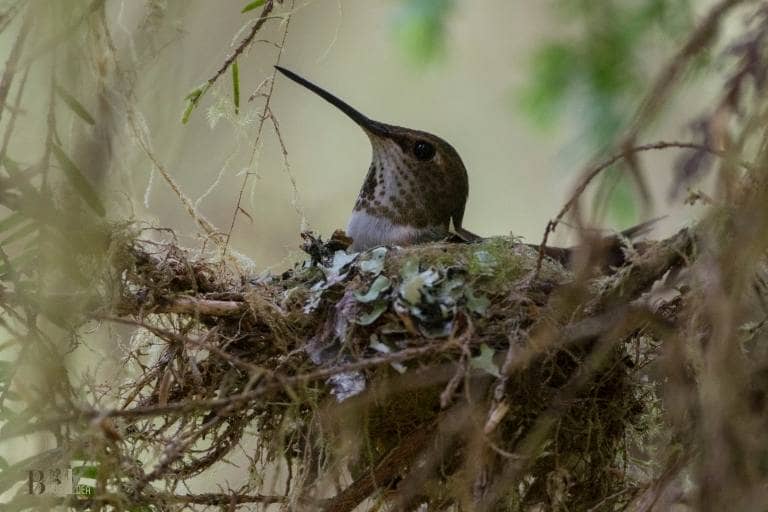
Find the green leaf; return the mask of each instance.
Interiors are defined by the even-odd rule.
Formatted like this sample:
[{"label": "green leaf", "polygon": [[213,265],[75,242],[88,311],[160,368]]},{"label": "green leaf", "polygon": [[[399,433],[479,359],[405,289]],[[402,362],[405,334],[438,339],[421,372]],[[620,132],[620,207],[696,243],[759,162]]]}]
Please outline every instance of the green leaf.
[{"label": "green leaf", "polygon": [[62,167],[67,177],[72,185],[91,208],[95,212],[101,217],[106,216],[106,211],[96,191],[77,166],[75,165],[58,145],[52,143],[52,148],[54,156]]},{"label": "green leaf", "polygon": [[185,98],[188,102],[186,107],[182,115],[182,123],[185,124],[187,123],[190,117],[192,112],[197,106],[199,102],[202,97],[207,91],[209,87],[208,83],[200,86],[190,92]]},{"label": "green leaf", "polygon": [[498,366],[494,363],[493,358],[495,354],[494,350],[484,343],[481,346],[481,350],[480,355],[471,359],[470,366],[484,371],[489,374],[500,379],[501,375]]},{"label": "green leaf", "polygon": [[240,87],[239,70],[239,66],[236,58],[231,67],[232,71],[233,96],[233,100],[235,108],[235,114],[239,116],[240,98]]},{"label": "green leaf", "polygon": [[6,459],[1,456],[0,457],[0,471],[5,471],[9,469],[11,467],[10,466]]},{"label": "green leaf", "polygon": [[94,125],[95,121],[82,104],[65,90],[57,84],[55,86],[55,90],[58,95],[73,112],[84,121],[90,125]]},{"label": "green leaf", "polygon": [[267,0],[254,0],[242,8],[241,13],[245,13],[255,9],[261,6],[266,3],[264,2]]},{"label": "green leaf", "polygon": [[390,279],[385,276],[380,275],[372,283],[367,293],[363,294],[356,292],[355,295],[356,300],[363,303],[369,303],[379,298],[381,293],[390,288]]},{"label": "green leaf", "polygon": [[372,310],[368,313],[363,314],[353,321],[359,325],[366,326],[371,324],[377,320],[388,308],[388,302],[384,301],[381,301],[374,304]]}]

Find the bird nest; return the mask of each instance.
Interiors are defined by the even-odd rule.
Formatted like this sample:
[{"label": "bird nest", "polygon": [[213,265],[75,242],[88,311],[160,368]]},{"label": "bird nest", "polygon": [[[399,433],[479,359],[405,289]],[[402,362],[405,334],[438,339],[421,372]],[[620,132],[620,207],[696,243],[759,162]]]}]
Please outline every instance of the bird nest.
[{"label": "bird nest", "polygon": [[[137,501],[148,485],[154,489],[153,504],[162,503],[168,485],[199,475],[227,459],[252,434],[255,438],[244,488],[229,493],[235,501],[255,490],[262,501],[309,509],[351,510],[363,502],[411,509],[427,503],[430,510],[479,505],[501,510],[601,509],[626,502],[648,473],[638,462],[644,441],[659,425],[657,397],[642,368],[655,354],[664,325],[638,298],[692,250],[691,235],[685,230],[663,243],[649,244],[625,268],[606,276],[593,261],[572,272],[513,238],[491,238],[475,244],[438,243],[405,248],[378,248],[354,255],[344,251],[344,240],[337,237],[327,243],[304,234],[307,259],[281,274],[248,275],[237,265],[196,255],[171,243],[129,242],[113,258],[121,280],[114,308],[122,322],[144,327],[139,347],[155,346],[155,356],[141,355],[142,371],[123,391],[123,401],[117,429],[126,441],[163,455],[156,469],[126,491]],[[175,444],[171,451],[164,442],[172,431]]]}]

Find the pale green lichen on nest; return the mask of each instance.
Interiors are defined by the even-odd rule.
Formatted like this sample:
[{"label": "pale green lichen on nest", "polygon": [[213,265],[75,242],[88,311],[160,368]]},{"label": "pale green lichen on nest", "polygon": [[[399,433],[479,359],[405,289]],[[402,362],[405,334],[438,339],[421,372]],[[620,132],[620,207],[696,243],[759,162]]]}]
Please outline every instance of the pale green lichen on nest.
[{"label": "pale green lichen on nest", "polygon": [[[414,259],[425,265],[444,266],[459,266],[465,268],[471,277],[493,287],[507,285],[528,276],[535,270],[538,257],[535,250],[512,237],[492,237],[477,243],[467,244],[435,243],[398,249],[389,254],[388,262],[394,266],[402,265],[403,260]],[[545,258],[540,275],[540,280],[558,282],[568,277],[567,271],[557,263]]]},{"label": "pale green lichen on nest", "polygon": [[[437,243],[401,248],[380,247],[361,253],[336,252],[317,265],[323,275],[315,274],[311,280],[310,293],[304,307],[305,313],[311,313],[320,307],[324,295],[345,286],[354,293],[350,296],[358,305],[350,309],[357,314],[346,319],[361,326],[371,325],[390,309],[397,314],[408,313],[424,336],[431,338],[448,336],[452,331],[452,320],[460,310],[479,317],[487,316],[491,298],[495,296],[508,296],[514,289],[526,289],[532,286],[538,255],[535,250],[510,238],[497,237],[474,244]],[[536,282],[558,284],[570,279],[570,274],[557,263],[545,259]],[[296,277],[310,273],[306,263],[301,269],[297,269]]]},{"label": "pale green lichen on nest", "polygon": [[[185,329],[202,332],[206,339],[258,369],[262,376],[281,375],[280,379],[298,379],[288,387],[276,385],[271,392],[249,404],[266,461],[288,454],[316,459],[321,470],[347,464],[352,474],[361,476],[412,433],[441,420],[452,403],[462,403],[470,392],[483,407],[505,402],[508,412],[493,431],[493,442],[502,451],[515,452],[589,353],[585,346],[539,350],[523,367],[503,375],[504,360],[513,349],[526,350],[527,338],[540,320],[554,289],[573,280],[572,274],[554,261],[545,259],[536,277],[538,251],[511,238],[494,238],[473,244],[437,243],[404,248],[380,247],[358,254],[329,250],[279,275],[240,276],[216,259],[194,258],[171,244],[163,251],[152,245],[155,256],[142,251],[142,244],[133,245],[135,262],[127,266],[125,291],[144,298],[147,313],[171,307],[175,297],[184,296],[204,300],[224,298],[243,305],[236,315],[221,317],[199,315],[198,324],[185,323]],[[533,478],[499,496],[499,510],[518,510],[517,505],[504,507],[501,503],[534,504],[554,500],[546,481],[565,477],[574,503],[589,504],[621,487],[623,479],[616,472],[624,461],[625,441],[642,408],[642,398],[631,392],[623,349],[617,345],[601,379],[573,398],[574,405],[558,421],[559,427],[545,450],[535,456],[527,470]],[[253,376],[210,355],[196,364],[212,396],[217,396],[219,382],[235,377],[229,393],[241,392]],[[446,459],[445,477],[428,479],[429,494],[461,500],[462,489],[451,484],[466,470],[462,461]],[[169,391],[174,400],[182,400],[191,390],[180,386]],[[453,436],[477,435],[469,423]],[[475,410],[473,421],[482,425],[488,412]],[[317,371],[326,372],[322,378],[301,380]],[[207,398],[198,388],[195,400]],[[388,359],[411,351],[412,356]]]}]

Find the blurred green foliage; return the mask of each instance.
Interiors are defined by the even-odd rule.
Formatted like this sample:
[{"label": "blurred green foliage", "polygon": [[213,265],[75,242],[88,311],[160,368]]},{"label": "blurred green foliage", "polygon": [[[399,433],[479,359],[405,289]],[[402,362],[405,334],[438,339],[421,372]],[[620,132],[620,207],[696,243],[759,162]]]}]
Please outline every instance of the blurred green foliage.
[{"label": "blurred green foliage", "polygon": [[250,2],[247,4],[242,8],[241,13],[245,13],[253,10],[261,6],[265,3],[265,0],[257,0]]},{"label": "blurred green foliage", "polygon": [[439,57],[444,49],[445,23],[454,6],[454,0],[404,0],[394,19],[395,37],[406,59],[416,65],[424,65]]},{"label": "blurred green foliage", "polygon": [[[552,3],[558,19],[558,34],[535,50],[529,67],[529,79],[518,95],[519,107],[532,122],[541,129],[551,128],[564,114],[571,113],[581,122],[580,132],[585,134],[589,152],[605,147],[624,124],[653,75],[648,59],[661,49],[667,48],[690,29],[692,16],[691,0],[558,0]],[[406,60],[417,66],[423,66],[435,60],[443,53],[446,36],[445,25],[455,6],[455,0],[402,0],[394,20],[395,38]],[[637,198],[625,174],[614,169],[605,173],[594,196],[595,213],[599,216],[606,213],[618,224],[624,225],[637,221]]]},{"label": "blurred green foliage", "polygon": [[[534,53],[530,66],[530,78],[518,97],[521,109],[540,128],[551,128],[565,113],[575,113],[592,151],[606,146],[624,124],[653,75],[646,59],[666,43],[673,42],[688,32],[691,25],[691,0],[561,0],[556,3],[556,9],[566,23],[554,39],[543,44]],[[636,221],[636,198],[626,174],[614,170],[605,174],[598,187],[594,202],[598,214],[602,208],[620,225]]]},{"label": "blurred green foliage", "polygon": [[634,99],[643,91],[649,80],[648,70],[641,60],[648,55],[650,45],[663,39],[674,40],[678,34],[686,34],[690,26],[690,0],[644,0],[640,2],[625,0],[561,0],[556,6],[563,19],[570,20],[570,28],[565,24],[562,32],[574,34],[559,37],[542,45],[533,55],[530,71],[530,81],[521,93],[521,106],[530,117],[543,127],[551,126],[565,110],[569,94],[575,94],[589,107],[585,125],[595,143],[601,144],[610,139],[634,105]]}]

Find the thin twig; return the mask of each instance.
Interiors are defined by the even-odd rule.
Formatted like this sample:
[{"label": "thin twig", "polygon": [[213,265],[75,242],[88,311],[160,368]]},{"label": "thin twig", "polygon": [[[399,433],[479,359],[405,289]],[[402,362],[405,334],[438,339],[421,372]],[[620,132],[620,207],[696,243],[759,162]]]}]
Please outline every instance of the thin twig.
[{"label": "thin twig", "polygon": [[[273,68],[268,90],[265,96],[265,102],[259,120],[256,132],[256,137],[253,144],[253,151],[251,159],[252,166],[262,136],[264,124],[270,113],[270,105],[274,89],[275,79],[277,71]],[[229,244],[239,213],[243,211],[242,204],[242,200],[250,174],[251,173],[245,172],[243,179],[238,195],[230,226],[226,236],[223,253],[226,254]],[[289,28],[290,22],[292,18],[290,14],[286,16],[285,27],[274,64],[279,65],[284,50]],[[232,60],[238,56],[236,54]]]},{"label": "thin twig", "polygon": [[162,302],[151,309],[151,313],[179,314],[214,317],[231,317],[241,315],[247,311],[248,307],[247,303],[241,301],[225,300],[214,300],[183,296],[173,298]]},{"label": "thin twig", "polygon": [[[150,160],[159,173],[179,199],[189,215],[208,236],[215,236],[218,232],[215,226],[198,211],[193,202],[183,191],[180,186],[156,155],[142,115],[134,106],[137,102],[132,96],[132,92],[128,86],[121,95],[117,95],[122,101],[128,121],[128,125],[133,133],[134,139],[138,146]],[[130,82],[122,68],[117,56],[118,52],[105,17],[101,16],[100,21],[102,23],[108,50],[118,76],[129,86]]]},{"label": "thin twig", "polygon": [[275,495],[247,494],[234,493],[230,494],[204,493],[206,494],[172,495],[161,495],[160,498],[165,502],[225,507],[231,505],[240,505],[256,503],[265,504],[284,503],[288,503],[289,499],[284,496]]},{"label": "thin twig", "polygon": [[401,362],[452,349],[455,343],[431,343],[377,357],[368,358],[355,362],[291,376],[279,376],[269,373],[263,375],[261,384],[253,390],[217,399],[186,401],[153,406],[137,407],[131,409],[83,410],[71,415],[54,418],[49,421],[37,423],[31,426],[25,425],[17,430],[8,428],[0,438],[5,439],[35,431],[43,430],[51,426],[78,421],[89,421],[94,419],[115,417],[134,418],[150,417],[171,414],[183,414],[195,411],[202,411],[243,404],[286,386],[304,385],[314,381],[326,379],[332,376],[344,373],[387,365],[396,362]]},{"label": "thin twig", "polygon": [[[635,145],[635,140],[645,127],[656,115],[669,96],[673,85],[677,82],[688,63],[710,43],[717,33],[717,29],[725,14],[731,9],[749,0],[723,0],[712,8],[683,45],[662,70],[648,94],[643,99],[628,129],[623,136],[619,138],[613,147],[621,151],[621,154],[612,157],[607,163],[586,167],[581,174],[583,178],[571,197],[555,219],[547,224],[539,251],[539,258],[534,276],[539,275],[549,237],[565,214],[571,209],[592,179],[605,169],[617,161],[637,153],[638,149]],[[692,149],[702,149],[723,156],[710,148],[687,146],[664,146],[668,147],[688,147]]]},{"label": "thin twig", "polygon": [[104,316],[96,316],[95,318],[112,322],[144,328],[157,336],[182,345],[182,346],[191,345],[208,350],[213,353],[236,366],[241,367],[251,372],[262,374],[263,370],[256,366],[231,355],[217,346],[203,341],[179,334],[169,330],[150,325],[140,321],[124,318]]},{"label": "thin twig", "polygon": [[[207,84],[210,87],[222,76],[237,59],[239,55],[243,53],[250,45],[261,28],[270,17],[269,15],[274,7],[274,0],[267,0],[265,3],[259,16],[253,25],[249,33],[240,43],[235,49],[233,53],[226,59],[218,71],[208,79]],[[279,47],[280,51],[282,51],[282,47]]]},{"label": "thin twig", "polygon": [[[581,181],[565,204],[558,213],[554,220],[549,221],[546,227],[543,239],[539,247],[539,254],[536,266],[535,277],[540,272],[549,236],[561,222],[564,217],[574,206],[587,187],[599,174],[619,161],[626,158],[630,155],[645,151],[671,149],[693,149],[705,151],[722,158],[726,158],[726,152],[700,144],[687,142],[667,142],[662,141],[654,143],[632,147],[612,156],[606,160],[588,169]],[[742,167],[749,168],[753,167],[748,162],[741,162]]]}]

